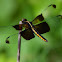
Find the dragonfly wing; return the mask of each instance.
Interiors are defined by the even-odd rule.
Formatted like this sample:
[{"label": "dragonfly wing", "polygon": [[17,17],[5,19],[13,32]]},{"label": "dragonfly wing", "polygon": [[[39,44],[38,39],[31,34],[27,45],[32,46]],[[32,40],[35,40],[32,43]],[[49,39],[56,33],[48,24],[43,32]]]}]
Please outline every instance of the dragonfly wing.
[{"label": "dragonfly wing", "polygon": [[25,30],[21,32],[22,37],[26,39],[27,40],[29,40],[35,37],[31,29],[25,29]]},{"label": "dragonfly wing", "polygon": [[[52,13],[54,11],[54,8],[56,8],[56,5],[55,4],[52,4],[47,7],[41,14],[37,16],[32,22],[33,25],[36,25],[40,23],[44,22],[45,19],[46,19],[46,17],[49,18],[51,14],[54,14],[54,13]],[[48,13],[47,11],[49,11]],[[50,7],[52,7],[50,8]],[[51,9],[52,8],[52,9]],[[50,15],[49,14],[50,14]],[[49,15],[49,16],[48,15]],[[47,16],[48,16],[48,17]]]},{"label": "dragonfly wing", "polygon": [[42,14],[38,16],[32,21],[33,26],[34,25],[41,23],[40,22],[44,20],[44,18]]},{"label": "dragonfly wing", "polygon": [[47,23],[46,22],[42,22],[44,23],[41,23],[37,25],[34,26],[39,33],[42,34],[48,32],[49,32],[50,29]]}]

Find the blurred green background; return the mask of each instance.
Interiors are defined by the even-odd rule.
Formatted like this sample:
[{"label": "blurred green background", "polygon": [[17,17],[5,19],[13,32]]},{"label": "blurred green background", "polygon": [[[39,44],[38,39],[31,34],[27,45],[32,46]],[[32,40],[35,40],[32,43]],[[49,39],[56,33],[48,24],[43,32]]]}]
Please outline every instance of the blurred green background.
[{"label": "blurred green background", "polygon": [[[20,62],[62,62],[62,19],[55,17],[56,16],[60,14],[62,14],[62,0],[0,0],[0,26],[6,26],[18,24],[21,19],[22,21],[22,18],[26,18],[28,21],[32,21],[35,17],[42,13],[43,13],[44,17],[45,17],[45,21],[49,24],[50,28],[50,32],[48,32],[44,34],[42,34],[48,41],[49,42],[45,42],[41,39],[35,35],[35,39],[34,37],[33,39],[28,41],[22,38],[21,41],[22,39],[21,48],[21,53]],[[8,36],[16,33],[18,32],[14,29],[10,27],[1,27],[0,30],[0,62],[17,62],[17,54],[18,42],[17,38],[18,40],[18,34],[11,37],[10,40],[12,43],[8,45],[8,44],[5,43],[6,36],[7,38]],[[45,9],[51,4],[56,4],[57,8],[55,9],[54,9],[51,7],[46,10]]]}]

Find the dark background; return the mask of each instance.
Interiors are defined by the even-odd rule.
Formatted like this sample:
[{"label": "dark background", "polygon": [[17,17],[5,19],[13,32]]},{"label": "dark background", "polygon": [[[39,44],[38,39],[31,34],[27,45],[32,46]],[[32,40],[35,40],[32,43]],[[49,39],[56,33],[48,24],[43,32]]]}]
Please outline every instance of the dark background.
[{"label": "dark background", "polygon": [[[23,62],[62,62],[62,19],[55,17],[56,16],[60,14],[62,14],[62,0],[0,0],[0,26],[4,26],[2,27],[0,29],[0,62],[17,62],[17,54],[18,42],[17,38],[18,40],[18,34],[15,35],[10,38],[11,44],[9,44],[9,45],[5,43],[5,41],[6,37],[7,37],[18,32],[19,31],[17,31],[10,26],[8,25],[14,25],[20,23],[18,22],[22,20],[22,18],[26,18],[28,21],[32,21],[36,16],[42,13],[43,13],[44,17],[45,17],[45,21],[47,22],[50,27],[50,32],[48,32],[44,34],[42,34],[48,41],[49,42],[45,42],[41,39],[35,35],[36,37],[33,39],[28,41],[22,38],[21,41],[22,39],[21,50],[21,54],[20,54],[21,56],[20,61]],[[51,7],[46,10],[46,8],[51,4],[56,4],[57,8],[56,9]],[[5,26],[9,26],[8,27],[3,27]]]}]

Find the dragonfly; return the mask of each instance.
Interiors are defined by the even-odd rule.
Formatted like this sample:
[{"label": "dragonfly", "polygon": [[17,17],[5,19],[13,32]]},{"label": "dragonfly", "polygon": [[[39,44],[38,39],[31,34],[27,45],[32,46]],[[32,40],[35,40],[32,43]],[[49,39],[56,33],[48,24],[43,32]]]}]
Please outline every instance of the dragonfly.
[{"label": "dragonfly", "polygon": [[[43,40],[43,41],[47,42],[49,41],[40,34],[43,34],[50,31],[50,28],[46,21],[43,20],[45,19],[42,13],[39,15],[32,21],[30,22],[26,20],[28,19],[22,19],[22,27],[19,25],[21,24],[19,24],[12,26],[14,28],[18,31],[22,29],[22,32],[20,32],[21,35],[24,39],[29,40],[35,37],[35,36],[36,35]],[[9,44],[10,42],[8,39],[12,36],[8,36],[6,39],[6,43]],[[56,5],[52,4],[47,7],[53,6],[51,7],[56,8]],[[59,15],[56,17],[60,16],[62,15]],[[35,34],[35,35],[34,35],[34,34]]]},{"label": "dragonfly", "polygon": [[[35,34],[43,40],[47,42],[48,42],[41,34],[48,32],[49,32],[50,29],[47,23],[46,22],[42,22],[42,23],[40,22],[44,20],[44,18],[42,14],[38,16],[31,22],[27,21],[27,19],[23,19],[22,21],[23,25],[22,23],[22,30],[24,28],[26,29],[21,31],[23,32],[20,33],[23,38],[27,40],[29,40],[35,37],[34,34]],[[12,26],[17,30],[21,30],[21,26],[19,24],[17,25]],[[6,42],[7,43],[9,43],[8,38],[11,36],[7,37]],[[36,23],[39,23],[35,25],[32,25]]]}]

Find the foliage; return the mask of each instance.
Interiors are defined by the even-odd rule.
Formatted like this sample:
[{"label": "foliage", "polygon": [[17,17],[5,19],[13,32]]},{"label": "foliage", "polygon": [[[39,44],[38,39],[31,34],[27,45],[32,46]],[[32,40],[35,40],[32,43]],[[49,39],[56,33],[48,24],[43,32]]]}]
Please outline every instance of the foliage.
[{"label": "foliage", "polygon": [[[47,40],[48,38],[48,42],[45,42],[38,37],[37,36],[33,39],[28,41],[22,38],[21,53],[21,62],[62,62],[62,20],[60,18],[54,17],[57,15],[62,14],[62,1],[60,0],[54,0],[56,1],[52,0],[53,1],[49,0],[0,0],[0,26],[5,26],[18,24],[21,19],[22,21],[22,18],[26,18],[28,21],[32,21],[36,16],[42,13],[43,13],[43,14],[45,17],[46,22],[49,24],[50,28],[50,32],[43,34],[42,34]],[[15,30],[16,29],[6,28],[1,28],[0,31],[0,62],[16,62],[17,60],[17,46],[18,48],[17,44],[18,46],[17,40],[14,40],[17,38],[18,40],[17,35],[15,38],[15,35],[13,39],[13,37],[11,37],[11,41],[12,39],[15,41],[12,41],[16,44],[8,44],[10,45],[5,44],[5,40],[7,36],[17,33]],[[43,9],[47,8],[48,4],[49,5],[51,4],[56,4],[57,8],[56,9],[52,9],[52,7],[46,10]],[[10,34],[7,34],[8,33]]]}]

